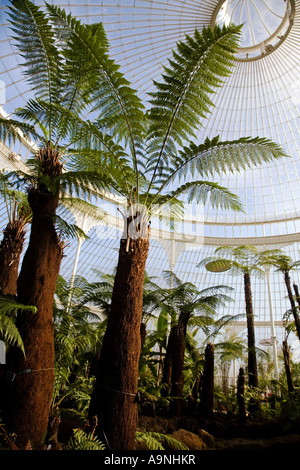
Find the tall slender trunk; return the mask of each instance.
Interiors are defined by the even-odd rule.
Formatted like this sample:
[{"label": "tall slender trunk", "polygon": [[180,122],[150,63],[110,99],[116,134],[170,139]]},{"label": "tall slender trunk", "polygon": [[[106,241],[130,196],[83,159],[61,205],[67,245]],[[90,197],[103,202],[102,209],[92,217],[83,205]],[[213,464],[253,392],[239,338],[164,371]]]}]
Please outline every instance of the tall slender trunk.
[{"label": "tall slender trunk", "polygon": [[300,295],[298,285],[294,283],[293,286],[297,302],[299,307],[300,307]]},{"label": "tall slender trunk", "polygon": [[185,341],[184,324],[178,324],[173,327],[172,367],[171,378],[171,396],[173,399],[170,404],[170,414],[174,416],[180,416],[182,409],[183,376],[184,361],[185,347]]},{"label": "tall slender trunk", "polygon": [[[252,295],[250,278],[250,274],[248,272],[244,272],[244,288],[246,308],[247,322],[248,346],[248,381],[249,387],[258,388],[258,374],[256,353],[255,346],[255,337],[254,318],[252,300]],[[248,408],[250,413],[257,412],[260,408],[260,401],[257,399],[251,399]]]},{"label": "tall slender trunk", "polygon": [[293,315],[294,317],[297,334],[297,335],[300,341],[300,320],[292,291],[291,287],[291,283],[289,273],[288,271],[284,271],[284,278],[286,287],[292,310]]},{"label": "tall slender trunk", "polygon": [[173,344],[174,342],[173,337],[175,336],[175,332],[174,327],[172,327],[168,338],[166,350],[165,357],[163,361],[163,369],[162,382],[163,386],[161,392],[162,397],[166,397],[170,395],[172,379],[172,368],[173,348]]},{"label": "tall slender trunk", "polygon": [[200,394],[199,412],[200,416],[208,417],[213,414],[214,382],[214,344],[208,343],[205,350],[205,362],[203,374],[202,379],[202,388]]},{"label": "tall slender trunk", "polygon": [[17,284],[19,265],[20,259],[24,244],[25,238],[25,226],[24,219],[22,217],[9,221],[3,233],[3,238],[0,245],[0,293],[6,295],[17,295]]},{"label": "tall slender trunk", "polygon": [[166,353],[164,364],[164,368],[163,383],[166,385],[162,392],[162,396],[169,396],[176,397],[170,404],[170,414],[173,415],[180,416],[182,408],[183,377],[185,348],[186,346],[185,341],[187,326],[191,314],[181,313],[179,317],[178,324],[173,326],[170,333]]},{"label": "tall slender trunk", "polygon": [[245,398],[244,396],[245,392],[245,380],[244,369],[240,368],[238,377],[237,386],[237,394],[238,410],[238,414],[239,418],[241,421],[245,421],[246,417],[246,413]]},{"label": "tall slender trunk", "polygon": [[250,387],[258,387],[258,382],[257,361],[255,347],[255,337],[254,318],[252,300],[252,294],[251,287],[250,276],[247,271],[244,275],[244,287],[246,308],[247,322],[248,346],[248,379]]},{"label": "tall slender trunk", "polygon": [[122,239],[120,243],[119,257],[115,279],[110,312],[108,318],[107,328],[104,337],[99,362],[97,369],[96,382],[91,398],[89,413],[90,418],[97,416],[99,434],[109,449],[114,450],[135,450],[135,438],[138,417],[137,402],[138,372],[141,344],[141,336],[140,332],[143,297],[143,289],[145,269],[149,246],[149,237],[136,239]]},{"label": "tall slender trunk", "polygon": [[197,410],[197,402],[199,394],[200,387],[201,381],[201,374],[199,374],[196,378],[193,385],[189,402],[189,408],[192,413],[195,413]]},{"label": "tall slender trunk", "polygon": [[287,380],[288,389],[289,393],[292,393],[294,390],[294,386],[292,376],[290,359],[289,346],[288,348],[287,340],[284,340],[282,344],[282,346],[284,361],[285,368]]},{"label": "tall slender trunk", "polygon": [[141,322],[140,328],[141,340],[141,349],[142,349],[145,343],[146,337],[147,336],[146,325],[144,322]]},{"label": "tall slender trunk", "polygon": [[[17,445],[24,447],[29,440],[36,449],[40,447],[46,435],[53,388],[54,374],[54,342],[53,319],[53,300],[63,252],[61,244],[52,221],[58,205],[58,196],[53,195],[43,186],[29,190],[28,198],[32,211],[32,222],[29,243],[23,261],[17,285],[17,296],[19,301],[26,305],[33,305],[37,307],[37,313],[33,314],[19,312],[17,318],[17,325],[24,343],[26,358],[20,353],[13,354],[9,363],[10,378],[7,414],[7,422],[9,429],[17,435]],[[41,161],[45,173],[49,175],[60,174],[61,168],[57,152],[48,145],[45,149],[41,149],[38,157]]]}]

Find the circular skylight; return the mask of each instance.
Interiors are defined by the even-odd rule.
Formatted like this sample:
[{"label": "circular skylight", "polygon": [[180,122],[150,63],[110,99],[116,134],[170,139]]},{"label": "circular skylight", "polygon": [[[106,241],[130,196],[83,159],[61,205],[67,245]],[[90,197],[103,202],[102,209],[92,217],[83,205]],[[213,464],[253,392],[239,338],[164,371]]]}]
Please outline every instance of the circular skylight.
[{"label": "circular skylight", "polygon": [[232,23],[237,25],[243,24],[242,34],[238,58],[246,59],[260,57],[273,51],[285,38],[288,33],[292,20],[293,14],[292,2],[289,0],[221,0],[214,13],[212,23],[222,25]]}]

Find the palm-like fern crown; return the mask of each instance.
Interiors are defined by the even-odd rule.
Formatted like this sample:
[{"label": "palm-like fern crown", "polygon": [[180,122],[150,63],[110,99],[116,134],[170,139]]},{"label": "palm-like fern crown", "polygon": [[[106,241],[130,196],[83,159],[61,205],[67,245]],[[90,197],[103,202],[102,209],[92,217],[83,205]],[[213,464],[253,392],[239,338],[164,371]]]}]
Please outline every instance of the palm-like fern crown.
[{"label": "palm-like fern crown", "polygon": [[231,300],[228,294],[233,290],[229,287],[224,285],[217,285],[200,290],[192,283],[188,282],[183,282],[176,274],[171,271],[164,271],[164,278],[172,287],[165,290],[164,299],[165,308],[171,315],[175,321],[175,319],[185,324],[190,321],[190,319],[193,315],[193,324],[199,326],[204,327],[212,323],[213,318],[216,314],[219,307],[224,305]]},{"label": "palm-like fern crown", "polygon": [[229,271],[232,275],[247,274],[264,275],[263,267],[266,263],[265,262],[266,257],[263,252],[260,252],[256,247],[245,245],[236,247],[232,246],[220,247],[215,250],[215,256],[205,258],[199,263],[199,267],[205,267],[208,271],[219,272]]},{"label": "palm-like fern crown", "polygon": [[[195,142],[195,133],[213,106],[212,97],[232,70],[241,28],[234,25],[204,29],[180,42],[166,66],[160,82],[155,82],[156,90],[150,96],[150,110],[146,111],[142,102],[108,52],[108,41],[102,24],[85,25],[59,8],[46,3],[46,13],[28,0],[11,0],[10,20],[17,46],[24,60],[25,73],[33,89],[34,96],[25,107],[16,111],[18,121],[1,119],[0,124],[0,138],[17,139],[16,127],[45,146],[48,142],[59,151],[60,159],[65,158],[65,171],[60,175],[53,176],[51,184],[63,193],[80,194],[80,190],[107,190],[124,197],[129,203],[136,202],[144,204],[153,214],[155,206],[172,208],[175,216],[181,215],[181,196],[187,196],[188,200],[204,203],[209,199],[211,203],[228,209],[241,210],[241,204],[237,196],[214,181],[215,175],[224,171],[240,170],[285,155],[278,145],[266,139],[244,137],[232,142],[222,142],[217,136],[202,143]],[[31,183],[36,177],[38,162],[36,158],[31,164]]]}]

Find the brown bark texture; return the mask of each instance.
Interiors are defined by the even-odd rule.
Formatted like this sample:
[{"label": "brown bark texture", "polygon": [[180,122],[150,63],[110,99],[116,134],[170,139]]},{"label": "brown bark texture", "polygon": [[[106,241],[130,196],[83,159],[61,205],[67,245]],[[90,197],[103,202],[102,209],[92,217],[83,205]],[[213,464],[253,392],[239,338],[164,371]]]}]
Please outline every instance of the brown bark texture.
[{"label": "brown bark texture", "polygon": [[120,243],[119,256],[112,298],[112,302],[96,375],[96,382],[91,399],[89,414],[90,418],[97,417],[98,421],[98,433],[102,440],[109,450],[133,450],[135,446],[135,437],[137,426],[138,413],[137,404],[138,371],[141,346],[141,319],[143,299],[143,289],[145,269],[149,246],[149,238],[140,238],[136,239],[122,239]]},{"label": "brown bark texture", "polygon": [[24,220],[21,218],[9,222],[3,232],[3,238],[0,245],[0,293],[6,295],[17,295],[17,284],[19,265],[25,239],[25,229]]},{"label": "brown bark texture", "polygon": [[[32,211],[32,220],[30,237],[28,247],[25,253],[17,285],[17,298],[22,304],[36,306],[38,312],[34,313],[18,312],[17,321],[17,326],[23,339],[26,357],[20,352],[13,351],[7,365],[10,373],[7,383],[7,402],[6,417],[9,430],[17,435],[16,443],[20,448],[25,447],[29,440],[34,448],[40,448],[45,437],[47,430],[53,387],[54,375],[54,340],[53,317],[53,302],[63,251],[61,242],[56,232],[53,220],[58,204],[58,196],[53,195],[44,187],[40,186],[29,190],[28,198]],[[60,173],[61,167],[58,161],[58,155],[49,147],[40,152],[44,170],[48,175]]]},{"label": "brown bark texture", "polygon": [[250,277],[249,273],[244,273],[244,287],[246,308],[247,322],[248,348],[248,377],[250,387],[258,387],[258,380],[257,363],[255,347],[255,337],[254,320],[252,300],[252,295]]}]

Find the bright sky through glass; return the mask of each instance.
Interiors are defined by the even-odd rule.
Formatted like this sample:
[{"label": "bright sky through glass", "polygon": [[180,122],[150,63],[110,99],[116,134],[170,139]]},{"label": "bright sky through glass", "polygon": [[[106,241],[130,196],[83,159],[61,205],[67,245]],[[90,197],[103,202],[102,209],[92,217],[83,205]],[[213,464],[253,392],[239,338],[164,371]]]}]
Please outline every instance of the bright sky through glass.
[{"label": "bright sky through glass", "polygon": [[273,35],[279,27],[284,19],[287,8],[287,3],[283,0],[227,0],[222,4],[217,16],[216,21],[219,24],[227,24],[231,23],[238,24],[244,24],[240,47],[253,47],[264,41]]}]

